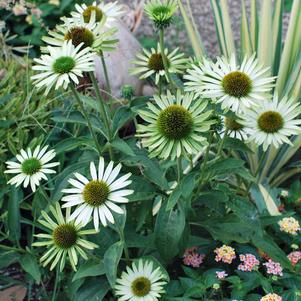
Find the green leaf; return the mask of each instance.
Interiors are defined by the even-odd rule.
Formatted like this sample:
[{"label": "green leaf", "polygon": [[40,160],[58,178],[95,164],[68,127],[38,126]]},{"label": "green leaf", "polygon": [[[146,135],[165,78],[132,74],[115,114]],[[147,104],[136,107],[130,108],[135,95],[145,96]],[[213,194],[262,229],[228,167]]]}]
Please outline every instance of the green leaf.
[{"label": "green leaf", "polygon": [[179,243],[181,239],[185,226],[185,213],[183,208],[175,209],[166,212],[166,201],[161,208],[156,219],[155,230],[155,244],[160,254],[164,260],[168,261],[178,254],[179,250]]},{"label": "green leaf", "polygon": [[275,261],[280,263],[282,267],[292,270],[292,266],[286,255],[278,245],[274,242],[272,238],[266,234],[265,234],[261,236],[259,235],[255,235],[252,239],[253,244],[258,248],[267,253],[269,257],[270,257]]},{"label": "green leaf", "polygon": [[119,241],[110,246],[104,255],[104,266],[107,278],[112,288],[115,286],[116,277],[117,273],[117,269],[120,259],[122,255],[124,245],[123,242]]},{"label": "green leaf", "polygon": [[1,269],[5,268],[14,263],[18,261],[20,256],[20,254],[15,251],[1,251],[0,249],[0,269]]},{"label": "green leaf", "polygon": [[105,270],[103,261],[99,260],[100,261],[90,260],[81,265],[78,270],[75,274],[72,279],[72,282],[82,278],[96,276],[104,275],[105,274]]},{"label": "green leaf", "polygon": [[118,137],[116,137],[111,143],[112,147],[128,156],[135,156],[135,154],[131,148],[126,142],[126,141],[121,139]]},{"label": "green leaf", "polygon": [[[76,111],[72,112],[66,116],[63,112],[57,112],[55,116],[51,118],[54,122],[61,123],[67,123],[78,124],[86,126],[88,126],[87,122],[81,113],[82,112]],[[89,117],[93,130],[100,133],[105,137],[108,139],[108,134],[106,129],[102,121],[96,116],[92,114],[89,114]]]},{"label": "green leaf", "polygon": [[82,287],[80,288],[76,294],[74,301],[99,301],[104,300],[105,295],[106,295],[110,288],[108,282],[103,278],[95,278],[97,279],[92,279],[86,280]]},{"label": "green leaf", "polygon": [[31,254],[27,253],[26,255],[22,256],[19,260],[20,263],[24,271],[31,275],[36,282],[39,283],[41,279],[41,275],[38,263],[35,257]]},{"label": "green leaf", "polygon": [[223,149],[224,148],[227,149],[229,149],[246,152],[248,153],[252,153],[252,150],[242,141],[241,140],[229,137],[228,136],[225,140]]},{"label": "green leaf", "polygon": [[85,137],[75,137],[77,138],[70,137],[72,138],[68,138],[61,141],[55,145],[55,150],[57,155],[63,153],[73,150],[86,145],[93,146],[91,143],[91,139],[89,139]]},{"label": "green leaf", "polygon": [[182,195],[183,199],[188,199],[192,197],[192,193],[195,186],[196,177],[196,173],[189,173],[191,174],[186,175],[175,188],[172,192],[167,201],[166,211],[172,210]]},{"label": "green leaf", "polygon": [[114,115],[112,123],[112,127],[113,137],[117,134],[119,129],[123,127],[129,120],[133,118],[134,115],[130,108],[123,106],[124,107],[119,107],[116,111]]},{"label": "green leaf", "polygon": [[23,195],[22,190],[17,188],[13,186],[11,186],[10,199],[9,198],[8,209],[8,214],[7,216],[8,222],[9,238],[13,241],[18,241],[20,238],[21,233],[20,214],[19,202],[23,199]]}]

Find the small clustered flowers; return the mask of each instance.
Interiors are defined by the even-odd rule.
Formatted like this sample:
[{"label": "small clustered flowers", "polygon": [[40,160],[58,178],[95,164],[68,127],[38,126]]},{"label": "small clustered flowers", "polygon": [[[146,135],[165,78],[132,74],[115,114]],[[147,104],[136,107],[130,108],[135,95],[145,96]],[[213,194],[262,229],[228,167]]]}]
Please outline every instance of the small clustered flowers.
[{"label": "small clustered flowers", "polygon": [[281,263],[275,262],[270,259],[269,261],[263,264],[264,265],[265,265],[267,269],[267,273],[270,274],[277,276],[283,276],[283,272],[282,272],[283,270],[280,264]]},{"label": "small clustered flowers", "polygon": [[214,252],[218,255],[216,255],[215,259],[217,262],[221,261],[225,263],[231,264],[232,262],[236,257],[236,256],[234,248],[231,247],[226,245],[223,245],[223,246],[214,250]]},{"label": "small clustered flowers", "polygon": [[301,251],[294,251],[292,252],[287,256],[289,260],[293,266],[296,266],[301,258]]},{"label": "small clustered flowers", "polygon": [[260,299],[260,301],[282,301],[282,297],[276,294],[272,293],[268,294]]},{"label": "small clustered flowers", "polygon": [[245,271],[252,271],[257,269],[260,263],[258,259],[252,254],[244,254],[246,255],[241,254],[239,257],[242,262],[238,267],[238,270]]},{"label": "small clustered flowers", "polygon": [[194,247],[186,249],[183,258],[183,262],[185,265],[195,267],[195,268],[200,267],[200,266],[203,262],[205,257],[205,254],[200,254],[195,251],[197,251],[197,247]]},{"label": "small clustered flowers", "polygon": [[216,277],[220,280],[226,279],[225,278],[229,275],[225,272],[227,271],[216,271]]},{"label": "small clustered flowers", "polygon": [[288,217],[290,218],[284,218],[278,222],[281,231],[294,235],[298,235],[296,234],[301,230],[299,222],[294,218],[292,217]]}]

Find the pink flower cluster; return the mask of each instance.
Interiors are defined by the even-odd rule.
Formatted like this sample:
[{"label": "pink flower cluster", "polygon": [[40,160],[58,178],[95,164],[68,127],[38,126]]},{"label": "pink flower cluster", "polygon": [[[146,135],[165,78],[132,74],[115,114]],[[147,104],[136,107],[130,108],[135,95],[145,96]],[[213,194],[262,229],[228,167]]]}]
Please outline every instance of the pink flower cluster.
[{"label": "pink flower cluster", "polygon": [[228,275],[226,272],[227,271],[216,271],[216,277],[221,280],[225,279]]},{"label": "pink flower cluster", "polygon": [[259,265],[260,263],[258,259],[252,254],[244,254],[246,255],[241,254],[239,257],[242,263],[238,265],[238,270],[245,271],[243,272],[255,270]]},{"label": "pink flower cluster", "polygon": [[280,264],[281,263],[275,262],[270,259],[269,261],[263,264],[264,265],[265,265],[267,269],[267,273],[270,274],[277,276],[283,276],[282,270],[283,272],[283,270]]},{"label": "pink flower cluster", "polygon": [[183,258],[183,263],[188,266],[197,267],[201,267],[199,266],[203,263],[205,256],[205,254],[200,254],[195,251],[197,251],[197,247],[194,247],[186,249]]},{"label": "pink flower cluster", "polygon": [[223,247],[217,248],[213,251],[216,253],[215,261],[220,262],[218,261],[222,261],[225,263],[231,264],[232,262],[236,257],[235,251],[232,247],[225,245],[221,246]]},{"label": "pink flower cluster", "polygon": [[276,294],[271,294],[271,293],[261,298],[260,301],[282,301],[282,297]]},{"label": "pink flower cluster", "polygon": [[292,252],[287,256],[293,266],[296,266],[299,261],[301,258],[301,251],[294,251]]}]

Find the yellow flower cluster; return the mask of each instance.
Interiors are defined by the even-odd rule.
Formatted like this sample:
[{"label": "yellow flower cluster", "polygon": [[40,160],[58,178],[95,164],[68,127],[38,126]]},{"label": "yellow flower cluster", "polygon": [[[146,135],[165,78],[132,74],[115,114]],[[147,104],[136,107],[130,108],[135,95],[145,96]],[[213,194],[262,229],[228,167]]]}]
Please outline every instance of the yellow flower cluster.
[{"label": "yellow flower cluster", "polygon": [[284,218],[278,222],[281,231],[294,235],[296,235],[300,229],[300,225],[298,221],[294,218],[292,217],[288,217],[290,218]]},{"label": "yellow flower cluster", "polygon": [[231,264],[232,262],[236,257],[235,251],[234,248],[231,247],[226,245],[223,245],[223,246],[214,250],[214,251],[216,254],[215,260],[218,261],[216,262],[222,261],[225,263]]},{"label": "yellow flower cluster", "polygon": [[260,301],[282,301],[282,297],[279,296],[279,295],[272,293],[274,294],[269,294],[261,298]]}]

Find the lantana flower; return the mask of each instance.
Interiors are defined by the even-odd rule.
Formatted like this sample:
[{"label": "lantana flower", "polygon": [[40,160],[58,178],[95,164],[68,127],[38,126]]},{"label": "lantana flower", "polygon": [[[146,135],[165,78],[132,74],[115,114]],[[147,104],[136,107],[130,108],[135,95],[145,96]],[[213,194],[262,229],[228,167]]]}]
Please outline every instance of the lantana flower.
[{"label": "lantana flower", "polygon": [[54,158],[56,154],[54,150],[47,151],[48,145],[42,148],[39,144],[33,151],[29,147],[26,151],[22,149],[19,154],[16,155],[16,159],[20,162],[7,161],[6,163],[8,169],[3,173],[14,174],[18,174],[8,181],[8,184],[19,186],[23,183],[23,186],[26,188],[29,184],[33,192],[35,192],[37,186],[39,186],[42,179],[47,180],[47,174],[52,174],[57,172],[51,168],[59,165],[59,162],[49,162]]},{"label": "lantana flower", "polygon": [[268,294],[261,298],[260,301],[282,301],[282,297],[274,293],[269,293],[271,294]]},{"label": "lantana flower", "polygon": [[204,262],[205,254],[199,254],[197,251],[197,247],[193,247],[185,250],[183,257],[183,263],[188,266],[191,266],[196,268],[202,266],[200,265]]},{"label": "lantana flower", "polygon": [[246,272],[250,272],[257,269],[260,263],[258,259],[252,254],[241,254],[239,257],[241,262],[243,263],[239,264],[238,269],[239,270]]},{"label": "lantana flower", "polygon": [[294,251],[290,253],[287,257],[293,266],[296,266],[301,259],[301,251]]},{"label": "lantana flower", "polygon": [[269,259],[268,262],[262,264],[265,266],[266,266],[267,272],[269,274],[277,276],[283,276],[283,269],[280,264],[280,263],[272,261],[274,260]]},{"label": "lantana flower", "polygon": [[226,279],[225,278],[229,275],[225,272],[227,271],[216,271],[216,277],[220,280]]},{"label": "lantana flower", "polygon": [[297,235],[300,230],[301,230],[299,222],[294,218],[292,217],[289,217],[281,219],[278,223],[280,227],[280,230],[286,233],[294,235]]},{"label": "lantana flower", "polygon": [[216,261],[218,262],[221,261],[228,264],[231,264],[234,259],[236,258],[235,249],[229,246],[225,245],[223,245],[223,246],[214,250],[214,253],[216,253],[215,260]]}]

